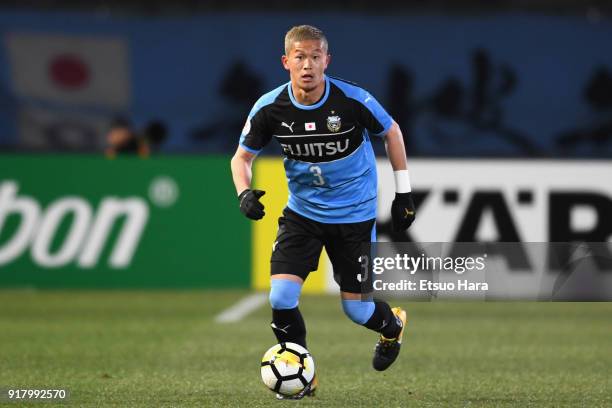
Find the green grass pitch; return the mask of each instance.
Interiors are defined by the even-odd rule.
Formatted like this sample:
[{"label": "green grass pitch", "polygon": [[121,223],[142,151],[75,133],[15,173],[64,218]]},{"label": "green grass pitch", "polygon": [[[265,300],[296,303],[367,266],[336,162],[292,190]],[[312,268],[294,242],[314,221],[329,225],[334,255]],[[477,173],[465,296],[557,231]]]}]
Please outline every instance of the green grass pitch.
[{"label": "green grass pitch", "polygon": [[[317,396],[297,402],[277,402],[259,379],[260,356],[275,342],[269,326],[269,309],[264,306],[237,324],[217,324],[213,317],[248,293],[243,291],[197,291],[175,292],[119,291],[0,291],[0,387],[41,388],[68,388],[72,394],[68,402],[51,406],[186,407],[213,407],[322,406],[327,407],[470,406],[576,406],[591,407],[612,405],[612,303],[491,303],[475,302],[453,303],[438,302],[400,303],[408,310],[409,321],[400,358],[387,372],[379,373],[371,369],[371,354],[376,335],[350,322],[342,313],[338,298],[329,296],[302,296],[301,305],[308,327],[309,348],[316,361],[321,387]],[[10,408],[29,404],[3,403]],[[51,405],[31,402],[36,407]]]}]

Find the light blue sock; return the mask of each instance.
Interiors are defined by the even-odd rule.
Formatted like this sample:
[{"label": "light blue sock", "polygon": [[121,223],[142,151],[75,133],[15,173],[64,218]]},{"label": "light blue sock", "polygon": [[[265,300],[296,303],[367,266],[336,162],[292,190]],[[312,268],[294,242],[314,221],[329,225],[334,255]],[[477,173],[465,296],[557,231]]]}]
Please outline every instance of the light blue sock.
[{"label": "light blue sock", "polygon": [[273,309],[292,309],[298,307],[299,299],[301,292],[302,284],[288,279],[271,279],[271,288],[269,296],[269,301]]},{"label": "light blue sock", "polygon": [[351,300],[342,300],[342,304],[344,312],[352,321],[358,324],[362,325],[366,323],[372,316],[375,310],[375,304],[373,301]]}]

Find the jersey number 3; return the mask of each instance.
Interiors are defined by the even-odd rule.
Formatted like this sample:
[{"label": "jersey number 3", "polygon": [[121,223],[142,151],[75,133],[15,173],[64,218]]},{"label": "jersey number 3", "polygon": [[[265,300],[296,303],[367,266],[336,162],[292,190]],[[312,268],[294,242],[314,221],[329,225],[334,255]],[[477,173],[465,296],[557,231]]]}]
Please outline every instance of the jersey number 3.
[{"label": "jersey number 3", "polygon": [[321,168],[318,166],[310,166],[309,170],[314,176],[313,184],[316,186],[321,186],[326,185],[324,177],[323,179]]}]

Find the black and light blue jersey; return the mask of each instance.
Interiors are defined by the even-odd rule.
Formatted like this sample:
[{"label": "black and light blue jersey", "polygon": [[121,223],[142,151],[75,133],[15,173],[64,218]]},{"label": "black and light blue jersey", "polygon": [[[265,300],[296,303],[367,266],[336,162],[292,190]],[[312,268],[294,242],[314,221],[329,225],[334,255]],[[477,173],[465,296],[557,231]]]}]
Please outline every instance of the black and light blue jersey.
[{"label": "black and light blue jersey", "polygon": [[376,217],[377,187],[376,162],[369,135],[384,136],[392,125],[392,119],[380,104],[364,89],[352,83],[326,76],[324,96],[314,105],[301,105],[294,98],[289,82],[264,95],[256,102],[249,115],[240,139],[240,146],[256,155],[274,137],[281,145],[284,156],[284,165],[289,185],[288,208],[308,218],[325,223],[348,223],[365,221]]}]

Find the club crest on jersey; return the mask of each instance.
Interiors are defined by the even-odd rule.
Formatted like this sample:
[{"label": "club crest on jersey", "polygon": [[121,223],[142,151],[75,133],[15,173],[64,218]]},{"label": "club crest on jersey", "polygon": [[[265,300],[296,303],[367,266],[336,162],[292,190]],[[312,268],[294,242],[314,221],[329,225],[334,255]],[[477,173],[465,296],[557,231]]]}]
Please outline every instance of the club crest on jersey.
[{"label": "club crest on jersey", "polygon": [[341,119],[339,116],[335,115],[333,116],[329,116],[327,119],[327,128],[332,132],[336,132],[340,130],[341,126]]}]

